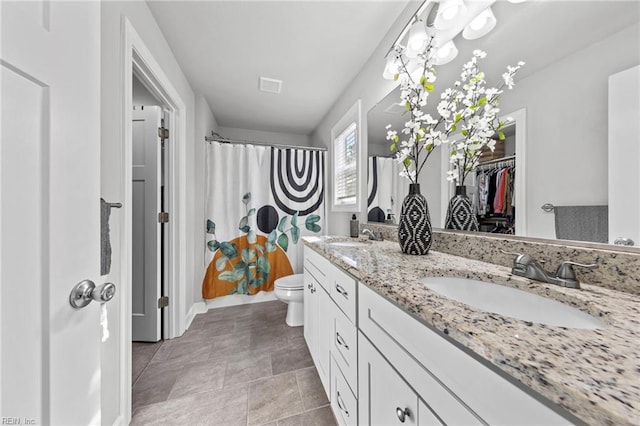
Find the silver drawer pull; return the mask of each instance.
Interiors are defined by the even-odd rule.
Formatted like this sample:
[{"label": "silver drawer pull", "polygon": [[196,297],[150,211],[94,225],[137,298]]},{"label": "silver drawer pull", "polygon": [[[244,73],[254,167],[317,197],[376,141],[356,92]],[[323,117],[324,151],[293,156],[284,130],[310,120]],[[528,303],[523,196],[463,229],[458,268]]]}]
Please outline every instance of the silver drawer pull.
[{"label": "silver drawer pull", "polygon": [[396,410],[396,414],[398,418],[401,423],[404,423],[406,419],[406,417],[411,417],[408,408],[403,409],[399,407],[397,407]]},{"label": "silver drawer pull", "polygon": [[346,290],[339,284],[336,283],[335,286],[337,292],[346,298],[348,298],[348,294]]},{"label": "silver drawer pull", "polygon": [[345,349],[349,350],[349,346],[346,343],[342,336],[337,332],[336,333],[336,342],[341,346],[345,347]]},{"label": "silver drawer pull", "polygon": [[347,416],[349,416],[349,412],[344,406],[343,407],[344,403],[340,395],[339,391],[336,391],[336,399],[338,406],[342,412],[343,411]]}]

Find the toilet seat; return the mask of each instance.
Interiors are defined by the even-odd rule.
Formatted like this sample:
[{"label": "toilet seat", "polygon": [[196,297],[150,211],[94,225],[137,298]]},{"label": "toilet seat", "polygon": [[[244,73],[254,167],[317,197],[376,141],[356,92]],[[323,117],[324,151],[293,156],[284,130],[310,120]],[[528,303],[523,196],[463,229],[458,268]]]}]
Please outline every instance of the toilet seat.
[{"label": "toilet seat", "polygon": [[303,279],[303,274],[295,274],[280,278],[275,281],[275,288],[285,290],[303,290],[304,286]]}]

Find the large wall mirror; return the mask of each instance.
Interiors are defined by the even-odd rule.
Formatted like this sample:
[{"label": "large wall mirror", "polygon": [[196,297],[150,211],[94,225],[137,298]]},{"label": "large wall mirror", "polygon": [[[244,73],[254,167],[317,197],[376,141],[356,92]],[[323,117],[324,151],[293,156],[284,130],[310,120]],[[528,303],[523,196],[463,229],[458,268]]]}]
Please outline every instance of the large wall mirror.
[{"label": "large wall mirror", "polygon": [[[505,133],[507,140],[500,156],[515,157],[514,161],[485,168],[501,168],[512,164],[516,175],[520,174],[520,188],[516,184],[514,225],[502,220],[486,221],[483,231],[507,233],[529,237],[551,239],[557,238],[610,243],[618,237],[632,238],[640,247],[640,220],[637,215],[604,241],[583,235],[567,236],[565,229],[571,229],[573,221],[592,216],[594,227],[608,226],[611,216],[612,199],[622,188],[611,188],[611,174],[617,174],[620,181],[634,182],[624,189],[629,204],[615,202],[616,209],[625,209],[640,200],[640,142],[636,134],[624,152],[632,158],[635,167],[610,167],[608,163],[613,122],[610,109],[611,77],[638,67],[640,63],[640,3],[632,1],[532,1],[516,4],[498,1],[491,6],[498,23],[491,33],[478,40],[455,39],[459,52],[455,60],[437,68],[437,80],[429,101],[434,115],[440,92],[458,79],[463,64],[470,59],[474,48],[487,51],[487,57],[480,62],[489,85],[498,84],[507,65],[514,65],[521,60],[527,62],[516,77],[516,86],[503,94],[500,106],[502,116],[514,116],[514,123]],[[397,87],[368,112],[368,220],[393,223],[398,217],[402,200],[407,193],[408,183],[398,176],[399,170],[391,156],[385,126],[391,123],[394,129],[401,130],[406,120]],[[443,227],[448,199],[453,195],[446,179],[448,152],[432,155],[420,176],[422,192],[427,198],[433,226]],[[630,90],[618,90],[625,99],[613,101],[614,108],[627,102],[637,107],[640,94],[634,72],[625,84]],[[626,126],[638,127],[638,116],[627,121]],[[478,189],[473,180],[466,182],[472,193]]]}]

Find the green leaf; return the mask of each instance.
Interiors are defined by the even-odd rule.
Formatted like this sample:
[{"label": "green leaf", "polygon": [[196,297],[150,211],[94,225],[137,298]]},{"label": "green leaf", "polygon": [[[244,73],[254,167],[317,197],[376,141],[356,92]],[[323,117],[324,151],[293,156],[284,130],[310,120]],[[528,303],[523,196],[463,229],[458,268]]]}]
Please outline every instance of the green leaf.
[{"label": "green leaf", "polygon": [[321,218],[319,215],[311,214],[306,217],[305,222],[306,225],[315,223],[321,220]]},{"label": "green leaf", "polygon": [[291,229],[291,234],[292,240],[294,244],[297,244],[298,240],[299,240],[300,232],[299,228],[296,226]]},{"label": "green leaf", "polygon": [[426,82],[427,81],[426,76],[422,75],[420,79],[420,85],[423,85],[424,86]]},{"label": "green leaf", "polygon": [[214,252],[220,247],[220,243],[217,240],[213,239],[215,240],[208,241],[207,245],[209,250],[213,252]]},{"label": "green leaf", "polygon": [[233,273],[234,278],[236,281],[242,279],[245,275],[245,266],[243,262],[239,262],[234,270]]},{"label": "green leaf", "polygon": [[396,148],[396,144],[394,143],[393,142],[390,146],[390,151],[394,151]]},{"label": "green leaf", "polygon": [[281,232],[284,232],[284,228],[286,224],[288,218],[287,216],[283,216],[280,220],[278,226],[277,225],[277,230]]},{"label": "green leaf", "polygon": [[452,133],[456,131],[457,129],[458,128],[454,125],[451,125],[450,129],[450,133],[451,131]]},{"label": "green leaf", "polygon": [[[238,229],[242,230],[246,228],[248,225],[248,218],[249,217],[245,216],[240,220],[238,227]],[[244,231],[242,232],[246,232],[248,231]]]},{"label": "green leaf", "polygon": [[286,252],[288,247],[289,239],[288,235],[286,233],[282,233],[278,238],[277,242],[280,247]]},{"label": "green leaf", "polygon": [[485,97],[483,97],[479,99],[478,104],[480,106],[482,106],[486,104],[487,102],[487,98]]},{"label": "green leaf", "polygon": [[298,226],[297,225],[298,213],[300,212],[295,212],[291,219],[291,225],[294,227]]},{"label": "green leaf", "polygon": [[247,294],[248,292],[246,288],[247,285],[246,280],[247,279],[243,279],[238,283],[237,288],[241,290],[242,291],[238,291],[242,294]]},{"label": "green leaf", "polygon": [[265,273],[269,273],[270,271],[270,264],[266,256],[259,256],[257,260],[257,267],[260,272]]},{"label": "green leaf", "polygon": [[223,242],[221,243],[220,244],[220,249],[224,255],[228,257],[230,259],[232,259],[236,257],[238,253],[236,244],[227,242]]},{"label": "green leaf", "polygon": [[464,129],[461,132],[462,135],[466,137],[466,136],[470,135],[469,134],[468,130]]},{"label": "green leaf", "polygon": [[435,86],[433,84],[429,83],[424,86],[426,91],[430,92],[434,90],[435,88]]},{"label": "green leaf", "polygon": [[504,126],[504,122],[503,121],[499,121],[499,124],[497,130],[501,130]]},{"label": "green leaf", "polygon": [[501,140],[505,140],[505,137],[504,133],[500,132],[498,132],[498,138]]},{"label": "green leaf", "polygon": [[266,244],[266,248],[267,252],[272,252],[276,250],[276,246],[275,244],[271,242],[267,242]]},{"label": "green leaf", "polygon": [[228,258],[227,260],[226,256],[222,256],[216,260],[216,269],[217,271],[221,271],[225,269]]},{"label": "green leaf", "polygon": [[242,251],[242,259],[245,264],[248,264],[255,258],[256,254],[255,250],[254,250],[250,248],[244,248]]},{"label": "green leaf", "polygon": [[411,108],[411,106],[409,102],[407,102],[405,106],[406,110],[410,110]]},{"label": "green leaf", "polygon": [[307,230],[308,230],[312,232],[317,233],[321,231],[321,227],[318,225],[314,223],[311,223],[306,225]]},{"label": "green leaf", "polygon": [[462,115],[463,114],[459,113],[455,115],[454,122],[457,123],[461,120],[462,116]]},{"label": "green leaf", "polygon": [[242,197],[242,201],[246,206],[251,200],[251,193],[249,192],[243,195],[245,196]]},{"label": "green leaf", "polygon": [[274,228],[268,236],[267,241],[269,243],[275,243],[277,236],[277,232]]},{"label": "green leaf", "polygon": [[256,209],[254,208],[252,208],[248,211],[247,216],[250,216],[256,213]]},{"label": "green leaf", "polygon": [[206,232],[209,234],[215,234],[215,229],[216,227],[214,222],[208,219],[206,225]]},{"label": "green leaf", "polygon": [[238,280],[234,277],[234,272],[232,271],[223,271],[225,272],[221,272],[218,276],[218,279],[224,281],[230,282],[234,282]]},{"label": "green leaf", "polygon": [[258,253],[262,255],[263,253],[264,255],[264,250],[265,250],[264,246],[263,246],[259,244],[255,244],[255,248]]},{"label": "green leaf", "polygon": [[251,244],[255,244],[257,240],[256,232],[252,230],[251,230],[249,231],[248,232],[247,239],[250,245]]},{"label": "green leaf", "polygon": [[405,158],[404,160],[404,164],[407,168],[408,167],[411,165],[411,159],[407,158]]},{"label": "green leaf", "polygon": [[255,286],[256,288],[261,286],[262,285],[266,282],[265,278],[260,277],[255,280]]},{"label": "green leaf", "polygon": [[397,81],[399,77],[399,74],[395,73],[397,74],[394,74],[394,81]]}]

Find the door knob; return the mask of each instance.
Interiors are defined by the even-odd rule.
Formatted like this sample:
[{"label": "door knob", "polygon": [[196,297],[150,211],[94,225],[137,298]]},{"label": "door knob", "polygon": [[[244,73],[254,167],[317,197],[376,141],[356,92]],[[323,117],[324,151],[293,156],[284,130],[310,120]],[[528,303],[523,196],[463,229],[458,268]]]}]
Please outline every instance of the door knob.
[{"label": "door knob", "polygon": [[102,303],[110,301],[114,297],[116,290],[114,283],[106,283],[99,286],[96,286],[94,282],[90,280],[83,280],[74,287],[71,292],[69,298],[69,302],[74,309],[80,309],[87,306],[93,300]]}]

